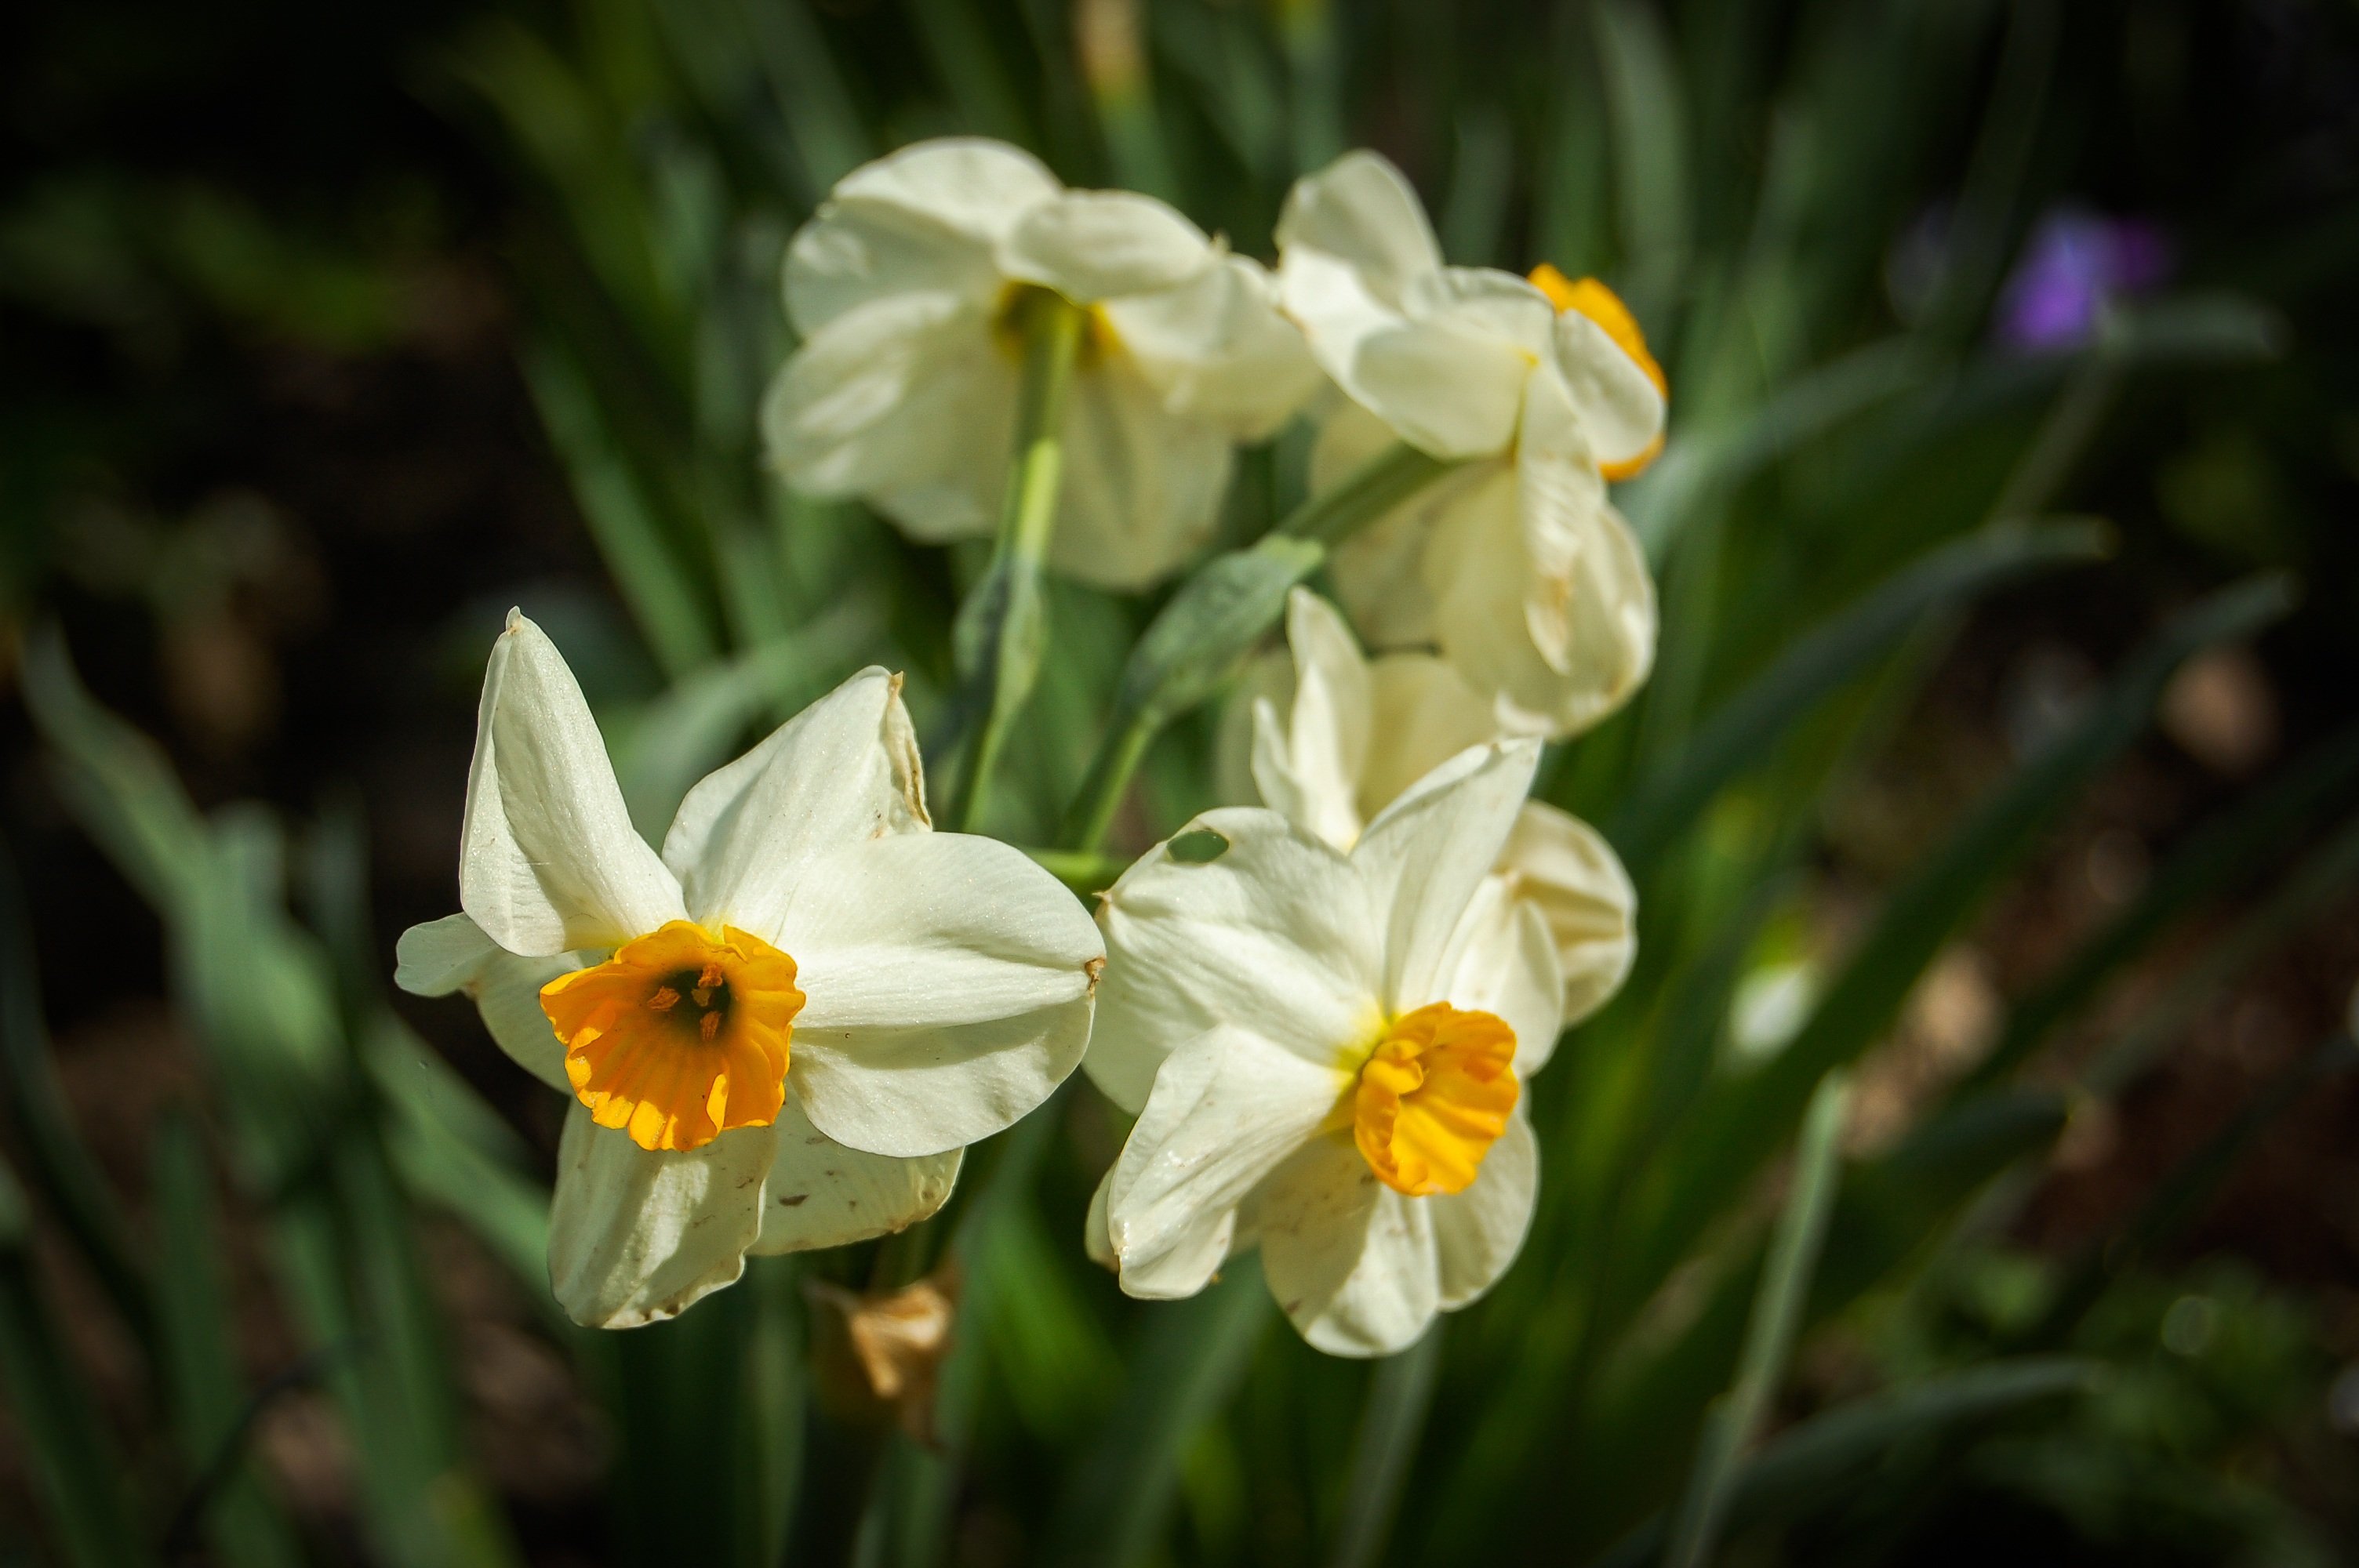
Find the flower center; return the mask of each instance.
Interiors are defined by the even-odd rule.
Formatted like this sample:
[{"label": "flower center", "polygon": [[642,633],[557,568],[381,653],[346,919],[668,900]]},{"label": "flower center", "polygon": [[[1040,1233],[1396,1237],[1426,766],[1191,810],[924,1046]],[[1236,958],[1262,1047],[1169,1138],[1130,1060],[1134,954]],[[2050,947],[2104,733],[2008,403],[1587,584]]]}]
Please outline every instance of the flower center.
[{"label": "flower center", "polygon": [[732,1128],[772,1124],[782,1106],[793,1020],[804,1003],[792,957],[742,930],[728,926],[716,937],[690,922],[675,921],[622,946],[605,963],[556,978],[540,989],[540,1005],[566,1048],[566,1071],[578,1097],[600,1126],[626,1130],[636,1143],[649,1151],[697,1149]]},{"label": "flower center", "polygon": [[1521,1091],[1512,1067],[1516,1039],[1512,1027],[1492,1013],[1436,1002],[1397,1018],[1362,1066],[1351,1100],[1354,1142],[1380,1180],[1407,1195],[1454,1194],[1470,1186],[1488,1149],[1502,1134]]},{"label": "flower center", "polygon": [[[1527,280],[1541,292],[1560,312],[1576,311],[1596,324],[1641,368],[1661,395],[1668,397],[1667,378],[1649,351],[1636,319],[1625,305],[1606,285],[1593,276],[1574,280],[1545,261],[1530,270]],[[1622,462],[1601,464],[1601,471],[1607,480],[1617,481],[1634,477],[1649,464],[1662,449],[1663,438],[1659,433],[1645,452]]]},{"label": "flower center", "polygon": [[[1036,300],[1056,298],[1055,291],[1036,284],[1009,282],[1002,286],[991,320],[992,338],[999,350],[1018,365],[1024,361],[1027,318]],[[1084,307],[1082,327],[1075,362],[1081,367],[1095,366],[1121,348],[1121,341],[1103,306]]]}]

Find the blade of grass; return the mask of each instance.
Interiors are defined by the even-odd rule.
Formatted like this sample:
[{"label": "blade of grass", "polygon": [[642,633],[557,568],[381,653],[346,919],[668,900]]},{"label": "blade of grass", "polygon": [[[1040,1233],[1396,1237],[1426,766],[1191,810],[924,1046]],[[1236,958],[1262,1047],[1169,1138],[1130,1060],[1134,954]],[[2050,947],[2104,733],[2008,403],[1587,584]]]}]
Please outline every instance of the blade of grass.
[{"label": "blade of grass", "polygon": [[1841,1133],[1848,1100],[1847,1086],[1840,1073],[1831,1073],[1817,1088],[1803,1122],[1791,1186],[1777,1225],[1752,1313],[1736,1380],[1708,1418],[1694,1471],[1671,1530],[1666,1562],[1672,1568],[1701,1568],[1710,1559],[1725,1522],[1740,1462],[1757,1436],[1785,1370],[1797,1335],[1839,1181]]}]

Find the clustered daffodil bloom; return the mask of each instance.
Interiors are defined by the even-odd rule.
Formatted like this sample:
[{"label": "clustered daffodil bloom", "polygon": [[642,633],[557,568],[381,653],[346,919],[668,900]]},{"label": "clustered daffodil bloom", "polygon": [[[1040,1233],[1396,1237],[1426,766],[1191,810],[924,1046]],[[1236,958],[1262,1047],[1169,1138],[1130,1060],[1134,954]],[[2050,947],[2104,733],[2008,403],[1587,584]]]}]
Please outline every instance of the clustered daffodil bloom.
[{"label": "clustered daffodil bloom", "polygon": [[[1427,653],[1399,653],[1366,659],[1332,604],[1299,588],[1289,597],[1287,623],[1292,660],[1278,655],[1254,673],[1243,707],[1252,730],[1244,750],[1250,787],[1263,803],[1339,849],[1350,850],[1369,821],[1426,773],[1462,750],[1497,738],[1503,730],[1493,707],[1451,665]],[[1636,892],[1613,849],[1588,824],[1545,802],[1526,800],[1469,918],[1487,925],[1486,943],[1512,942],[1527,910],[1542,922],[1556,946],[1564,982],[1563,1026],[1588,1017],[1619,988],[1636,957]]]},{"label": "clustered daffodil bloom", "polygon": [[954,1183],[964,1146],[1005,1128],[1044,1101],[1082,1056],[1103,949],[1093,924],[1070,893],[1016,849],[987,838],[930,831],[918,751],[894,676],[864,670],[688,793],[658,853],[634,831],[595,722],[562,656],[538,627],[513,611],[486,670],[462,837],[461,914],[408,931],[400,943],[398,983],[419,995],[473,994],[495,1039],[525,1068],[571,1097],[550,1217],[549,1268],[555,1296],[579,1323],[621,1328],[664,1319],[740,1277],[745,1255],[838,1245],[898,1229],[939,1209]]},{"label": "clustered daffodil bloom", "polygon": [[1134,589],[1164,577],[1210,539],[1238,442],[1269,435],[1313,392],[1319,376],[1299,332],[1276,311],[1268,274],[1162,202],[1134,193],[1068,190],[1032,156],[995,141],[948,138],[914,145],[850,173],[791,243],[784,276],[788,311],[805,341],[774,382],[763,416],[772,460],[806,492],[865,499],[922,542],[992,534],[999,519],[1019,398],[1021,308],[1028,292],[1049,289],[1088,313],[1063,423],[1063,478],[1048,559],[1056,569],[1103,589]]},{"label": "clustered daffodil bloom", "polygon": [[1354,152],[1296,185],[1278,224],[1280,299],[1321,365],[1351,399],[1325,422],[1312,458],[1313,490],[1331,489],[1396,439],[1464,465],[1350,539],[1335,555],[1334,581],[1355,622],[1377,650],[1433,646],[1476,687],[1499,698],[1516,729],[1562,737],[1592,726],[1630,697],[1652,665],[1656,617],[1653,584],[1638,543],[1606,498],[1606,481],[1635,475],[1660,448],[1666,384],[1630,314],[1604,285],[1540,267],[1527,279],[1491,269],[1447,266],[1418,197],[1395,168],[1372,153]]},{"label": "clustered daffodil bloom", "polygon": [[1481,907],[1538,762],[1538,741],[1518,738],[1466,750],[1396,797],[1344,852],[1266,807],[1209,811],[1133,866],[1102,899],[1109,967],[1085,1071],[1136,1123],[1093,1203],[1085,1239],[1133,1296],[1177,1298],[1200,1291],[1233,1250],[1258,1244],[1266,1280],[1284,1311],[1312,1346],[1341,1356],[1389,1355],[1415,1342],[1437,1313],[1466,1305],[1495,1282],[1522,1244],[1535,1197],[1538,1159],[1520,1090],[1555,1046],[1564,987],[1555,944],[1538,914],[1524,911],[1503,943]]}]

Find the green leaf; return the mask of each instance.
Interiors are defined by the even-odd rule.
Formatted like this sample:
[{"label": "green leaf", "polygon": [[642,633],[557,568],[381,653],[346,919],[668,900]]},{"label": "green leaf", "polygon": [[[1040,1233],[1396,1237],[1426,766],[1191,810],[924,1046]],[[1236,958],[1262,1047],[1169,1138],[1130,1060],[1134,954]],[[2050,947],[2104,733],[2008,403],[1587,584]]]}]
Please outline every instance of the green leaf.
[{"label": "green leaf", "polygon": [[1059,1568],[1127,1568],[1144,1560],[1162,1538],[1178,1488],[1182,1459],[1193,1439],[1222,1408],[1237,1384],[1274,1310],[1256,1255],[1233,1258],[1218,1281],[1193,1298],[1151,1307],[1141,1341],[1126,1357],[1132,1374],[1118,1403],[1096,1440],[1083,1447],[1064,1480],[1041,1560]]},{"label": "green leaf", "polygon": [[1631,306],[1658,333],[1688,261],[1690,221],[1687,111],[1673,50],[1658,12],[1620,0],[1591,7],[1608,108],[1620,232],[1630,272]]},{"label": "green leaf", "polygon": [[1369,1568],[1383,1553],[1431,1403],[1447,1318],[1439,1318],[1411,1347],[1378,1362],[1372,1378],[1353,1454],[1337,1545],[1331,1562],[1334,1568]]},{"label": "green leaf", "polygon": [[1739,1460],[1756,1438],[1785,1371],[1799,1326],[1839,1179],[1841,1135],[1849,1098],[1841,1074],[1830,1074],[1818,1087],[1805,1117],[1792,1180],[1755,1301],[1735,1383],[1707,1420],[1693,1475],[1672,1529],[1667,1559],[1673,1568],[1700,1568],[1712,1558],[1732,1499]]},{"label": "green leaf", "polygon": [[55,1541],[73,1568],[129,1568],[153,1560],[139,1541],[120,1478],[121,1472],[92,1397],[60,1336],[37,1278],[30,1244],[30,1217],[11,1170],[0,1161],[0,1381],[37,1493],[49,1517]]}]

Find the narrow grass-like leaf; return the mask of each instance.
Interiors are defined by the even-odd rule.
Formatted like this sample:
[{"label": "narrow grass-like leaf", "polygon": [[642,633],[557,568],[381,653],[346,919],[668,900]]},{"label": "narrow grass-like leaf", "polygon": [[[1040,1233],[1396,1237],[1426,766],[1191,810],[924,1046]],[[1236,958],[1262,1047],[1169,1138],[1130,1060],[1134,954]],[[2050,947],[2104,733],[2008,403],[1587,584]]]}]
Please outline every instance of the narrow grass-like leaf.
[{"label": "narrow grass-like leaf", "polygon": [[614,582],[658,662],[669,676],[679,679],[712,660],[718,648],[712,618],[675,546],[668,538],[642,486],[614,446],[592,389],[569,351],[547,338],[530,346],[523,358],[527,384],[566,469],[577,501]]},{"label": "narrow grass-like leaf", "polygon": [[1803,1123],[1792,1182],[1777,1227],[1753,1308],[1736,1381],[1708,1417],[1693,1474],[1673,1525],[1666,1561],[1673,1568],[1700,1568],[1709,1561],[1725,1522],[1740,1461],[1757,1435],[1784,1373],[1799,1326],[1839,1179],[1840,1139],[1849,1096],[1841,1075],[1832,1073],[1817,1089]]},{"label": "narrow grass-like leaf", "polygon": [[2086,523],[1976,533],[1939,548],[1899,572],[1800,642],[1707,719],[1700,731],[1657,773],[1641,781],[1606,829],[1626,863],[1639,875],[1714,795],[1816,705],[1925,622],[2009,580],[2035,572],[2102,558],[2108,546],[2104,528]]},{"label": "narrow grass-like leaf", "polygon": [[1098,1440],[1082,1448],[1063,1484],[1042,1558],[1055,1568],[1129,1568],[1144,1560],[1160,1541],[1177,1492],[1182,1459],[1190,1444],[1227,1401],[1274,1310],[1256,1257],[1246,1254],[1225,1264],[1221,1279],[1193,1298],[1152,1308],[1141,1341],[1128,1357],[1131,1379]]},{"label": "narrow grass-like leaf", "polygon": [[29,1159],[32,1178],[127,1327],[151,1356],[156,1349],[147,1281],[135,1262],[127,1226],[114,1194],[74,1127],[57,1074],[46,1027],[28,924],[13,860],[0,849],[0,1077],[8,1113]]},{"label": "narrow grass-like leaf", "polygon": [[[1950,1435],[1959,1429],[2044,1401],[2088,1390],[2102,1376],[2098,1364],[2074,1358],[2027,1357],[1988,1365],[1856,1400],[1802,1422],[1767,1444],[1739,1469],[1732,1484],[1724,1524],[1730,1531],[1799,1518],[1831,1501],[1903,1444]],[[1668,1520],[1659,1514],[1625,1537],[1596,1568],[1648,1568],[1663,1552]]]},{"label": "narrow grass-like leaf", "polygon": [[1639,318],[1658,333],[1689,257],[1690,221],[1688,157],[1688,117],[1675,55],[1658,12],[1621,0],[1591,7],[1609,115],[1620,234],[1629,265],[1631,302]]},{"label": "narrow grass-like leaf", "polygon": [[1993,1084],[2011,1073],[2060,1024],[2093,1000],[2104,982],[2205,901],[2271,862],[2322,806],[2347,796],[2359,775],[2359,729],[2349,729],[2322,743],[2261,792],[2240,801],[2189,836],[2125,910],[2087,940],[2010,1009],[1996,1045],[1967,1081],[1973,1085]]},{"label": "narrow grass-like leaf", "polygon": [[[303,1560],[296,1537],[243,1454],[250,1408],[223,1267],[226,1251],[212,1197],[211,1171],[195,1121],[184,1108],[168,1110],[156,1133],[150,1169],[158,1249],[157,1294],[165,1384],[168,1390],[174,1434],[192,1488],[174,1518],[174,1532],[201,1533],[220,1561],[238,1568],[290,1568]],[[196,1544],[174,1539],[168,1552]]]},{"label": "narrow grass-like leaf", "polygon": [[36,1273],[30,1244],[31,1218],[12,1171],[0,1160],[0,1378],[37,1492],[48,1513],[57,1544],[72,1568],[131,1568],[152,1560],[139,1541],[135,1517],[127,1507],[118,1460],[113,1454],[94,1401],[61,1341]]},{"label": "narrow grass-like leaf", "polygon": [[1876,923],[1797,1036],[1767,1066],[1724,1081],[1705,1098],[1659,1160],[1653,1185],[1639,1200],[1647,1241],[1617,1308],[1626,1312],[1655,1287],[1682,1249],[1768,1155],[1824,1074],[1857,1056],[1888,1026],[1934,954],[1967,922],[2079,791],[2139,733],[2166,681],[2186,658],[2212,643],[2249,634],[2284,612],[2289,598],[2281,579],[2256,579],[2206,599],[2175,621],[2144,647],[2075,728],[2030,761],[1980,806],[1886,903]]},{"label": "narrow grass-like leaf", "polygon": [[1370,1568],[1383,1553],[1431,1403],[1447,1318],[1439,1318],[1411,1347],[1378,1362],[1372,1375],[1354,1449],[1336,1547],[1331,1560],[1334,1568]]}]

